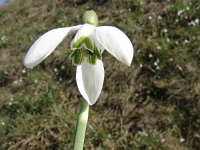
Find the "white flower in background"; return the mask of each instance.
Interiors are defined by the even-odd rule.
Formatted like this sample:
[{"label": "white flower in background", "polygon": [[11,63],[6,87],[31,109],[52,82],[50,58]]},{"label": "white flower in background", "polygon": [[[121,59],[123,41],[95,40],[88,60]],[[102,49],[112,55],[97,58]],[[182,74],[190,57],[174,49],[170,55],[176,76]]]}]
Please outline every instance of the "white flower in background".
[{"label": "white flower in background", "polygon": [[152,20],[152,16],[149,16],[148,19],[151,20]]},{"label": "white flower in background", "polygon": [[[70,58],[77,67],[76,76],[77,85],[80,92],[87,102],[92,105],[96,102],[101,92],[103,84],[104,78],[104,69],[103,64],[101,59],[101,55],[105,49],[107,51],[112,55],[120,61],[125,64],[129,66],[131,63],[133,56],[133,47],[130,40],[128,38],[122,31],[115,27],[109,26],[104,26],[96,27],[97,23],[91,23],[86,20],[83,25],[79,25],[70,27],[59,28],[51,30],[44,34],[35,41],[28,51],[24,59],[24,65],[28,68],[32,68],[41,62],[54,51],[57,46],[62,42],[64,38],[73,33],[77,33],[76,34],[70,45],[72,52],[71,50]],[[94,17],[95,22],[96,18]]]},{"label": "white flower in background", "polygon": [[196,25],[197,24],[199,24],[199,19],[197,17],[195,20]]},{"label": "white flower in background", "polygon": [[165,28],[164,30],[163,28],[163,32],[166,33],[169,31]]},{"label": "white flower in background", "polygon": [[162,18],[159,14],[158,19],[159,20],[163,19]]},{"label": "white flower in background", "polygon": [[188,7],[187,5],[186,10],[189,11],[190,9],[189,5]]}]

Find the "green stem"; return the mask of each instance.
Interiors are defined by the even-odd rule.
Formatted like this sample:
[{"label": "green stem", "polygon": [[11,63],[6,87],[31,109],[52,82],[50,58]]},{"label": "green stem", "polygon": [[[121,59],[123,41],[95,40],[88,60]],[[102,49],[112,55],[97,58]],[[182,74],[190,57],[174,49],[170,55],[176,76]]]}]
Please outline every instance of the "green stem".
[{"label": "green stem", "polygon": [[81,101],[80,102],[80,110],[79,114],[76,128],[76,132],[74,141],[74,145],[73,150],[83,150],[85,135],[86,128],[87,126],[89,111],[89,105],[87,101],[83,100]]}]

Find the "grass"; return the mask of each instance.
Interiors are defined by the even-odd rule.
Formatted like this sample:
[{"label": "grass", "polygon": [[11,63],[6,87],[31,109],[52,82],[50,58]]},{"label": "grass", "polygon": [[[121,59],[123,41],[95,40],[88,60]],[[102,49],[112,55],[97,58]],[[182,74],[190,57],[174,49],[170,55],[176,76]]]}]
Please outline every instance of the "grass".
[{"label": "grass", "polygon": [[89,121],[85,143],[85,149],[112,149],[119,150],[123,149],[130,150],[134,149],[139,150],[200,150],[200,75],[200,49],[199,44],[200,40],[199,1],[175,0],[168,1],[156,0],[147,1],[131,0],[122,1],[114,0],[88,0],[72,1],[56,0],[38,1],[30,0],[26,2],[22,0],[17,0],[0,7],[0,149],[5,150],[28,149],[32,150],[45,149],[70,149],[72,145],[78,110],[78,100],[82,98],[76,86],[75,76],[76,70],[69,59],[69,43],[72,37],[68,38],[58,47],[56,51],[43,62],[32,70],[25,69],[22,64],[23,57],[30,46],[40,35],[51,29],[66,26],[72,26],[80,23],[81,16],[85,10],[93,9],[98,13],[100,25],[112,25],[121,29],[128,35],[134,46],[135,53],[132,65],[127,67],[119,62],[109,54],[105,52],[103,58],[106,73],[103,90],[97,103],[90,108]]}]

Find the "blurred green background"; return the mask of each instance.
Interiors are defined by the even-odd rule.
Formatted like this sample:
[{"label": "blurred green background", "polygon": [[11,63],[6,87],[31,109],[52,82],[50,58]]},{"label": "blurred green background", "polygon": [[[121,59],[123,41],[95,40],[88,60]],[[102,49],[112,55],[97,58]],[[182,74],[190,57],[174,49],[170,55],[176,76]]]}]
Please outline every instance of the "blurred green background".
[{"label": "blurred green background", "polygon": [[102,54],[106,74],[102,92],[96,104],[91,107],[84,149],[92,150],[200,150],[200,20],[200,0],[194,0],[80,0],[17,0],[0,6],[0,150],[62,150],[71,149],[79,105],[78,100],[82,98],[77,88],[75,78],[76,68],[69,59],[69,44],[73,36],[69,37],[43,62],[32,70],[23,68],[22,62],[27,50],[38,37],[50,29],[80,24],[82,14],[87,10],[94,9],[99,17],[100,25],[111,25],[119,28],[126,33],[134,45],[135,53],[132,65],[128,68],[106,52]]}]

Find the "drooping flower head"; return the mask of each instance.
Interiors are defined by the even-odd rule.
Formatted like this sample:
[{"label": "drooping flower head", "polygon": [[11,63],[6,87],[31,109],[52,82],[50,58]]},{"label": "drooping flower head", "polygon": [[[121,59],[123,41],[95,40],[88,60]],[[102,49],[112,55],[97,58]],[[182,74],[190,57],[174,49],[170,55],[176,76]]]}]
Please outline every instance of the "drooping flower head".
[{"label": "drooping flower head", "polygon": [[75,36],[70,45],[71,50],[70,59],[72,60],[73,64],[77,66],[76,76],[76,80],[78,88],[81,94],[90,105],[93,105],[97,100],[101,92],[103,84],[104,78],[104,69],[102,61],[102,54],[105,50],[107,51],[116,58],[123,63],[129,66],[132,60],[134,51],[131,42],[127,36],[119,29],[115,27],[111,26],[98,26],[98,19],[96,13],[93,11],[86,11],[83,17],[83,23],[85,24],[69,27],[59,28],[51,30],[39,37],[33,44],[28,51],[24,59],[24,65],[28,68],[32,68],[43,61],[46,57],[50,55],[53,51],[63,40],[67,36],[71,34],[76,32]]}]

